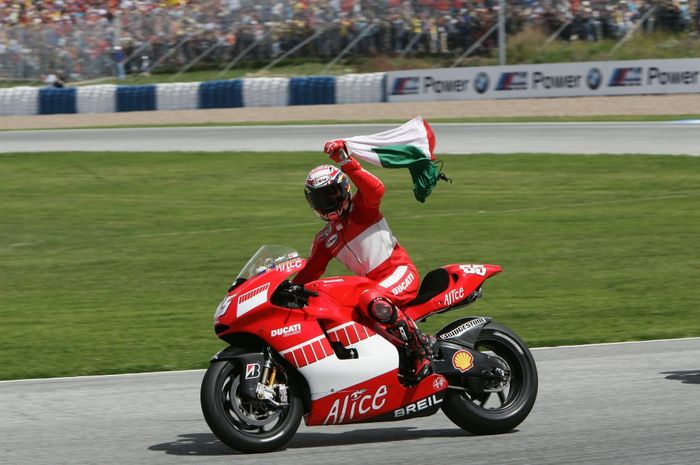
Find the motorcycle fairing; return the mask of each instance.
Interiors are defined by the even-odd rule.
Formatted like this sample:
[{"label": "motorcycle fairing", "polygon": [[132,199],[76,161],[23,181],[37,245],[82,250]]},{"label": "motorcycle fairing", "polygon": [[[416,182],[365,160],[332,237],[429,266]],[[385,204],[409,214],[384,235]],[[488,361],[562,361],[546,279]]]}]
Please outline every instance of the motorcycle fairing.
[{"label": "motorcycle fairing", "polygon": [[[422,398],[398,408],[390,412],[372,418],[366,422],[376,422],[395,421],[409,419],[413,418],[430,416],[436,413],[441,407],[448,390],[441,390]],[[444,378],[434,378],[433,383],[437,385],[444,383],[447,384]]]},{"label": "motorcycle fairing", "polygon": [[232,286],[220,304],[215,315],[214,325],[219,327],[216,334],[221,336],[235,323],[240,319],[250,318],[252,313],[268,302],[272,294],[279,284],[290,275],[299,271],[305,265],[306,261],[302,259],[298,259],[277,266],[249,279],[239,281],[237,285]]},{"label": "motorcycle fairing", "polygon": [[403,309],[406,314],[415,321],[423,320],[432,314],[442,312],[470,304],[479,297],[478,291],[485,280],[502,271],[501,266],[486,264],[482,265],[472,264],[452,264],[431,271],[424,277],[417,297]]},{"label": "motorcycle fairing", "polygon": [[305,419],[305,423],[310,426],[317,425],[329,425],[373,421],[405,420],[406,416],[398,413],[412,405],[411,414],[420,403],[421,410],[420,414],[425,416],[427,407],[439,407],[447,388],[447,382],[443,376],[432,374],[424,379],[416,386],[408,388],[398,383],[398,370],[395,369],[380,376],[346,388],[323,397],[312,402],[310,412]]},{"label": "motorcycle fairing", "polygon": [[[412,388],[407,388],[400,383],[398,376],[399,359],[396,347],[370,329],[355,321],[340,323],[324,322],[323,334],[279,352],[306,378],[311,397],[310,413],[305,418],[306,425],[341,424],[365,421],[390,413],[405,406],[416,404],[414,408],[437,405],[443,397],[419,402],[447,388],[447,382],[440,375],[431,375]],[[340,359],[333,350],[331,343],[341,344],[345,349],[351,349],[357,354],[357,358]],[[397,416],[383,420],[404,419]]]}]

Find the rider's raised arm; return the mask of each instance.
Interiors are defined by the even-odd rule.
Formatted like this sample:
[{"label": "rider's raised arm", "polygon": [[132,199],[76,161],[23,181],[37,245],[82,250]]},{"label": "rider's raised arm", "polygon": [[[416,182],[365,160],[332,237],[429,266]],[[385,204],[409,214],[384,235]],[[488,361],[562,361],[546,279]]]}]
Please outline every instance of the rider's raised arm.
[{"label": "rider's raised arm", "polygon": [[378,209],[385,191],[383,183],[375,176],[363,168],[357,160],[351,158],[341,165],[342,172],[346,173],[356,187],[359,194],[355,200],[361,202],[367,208]]}]

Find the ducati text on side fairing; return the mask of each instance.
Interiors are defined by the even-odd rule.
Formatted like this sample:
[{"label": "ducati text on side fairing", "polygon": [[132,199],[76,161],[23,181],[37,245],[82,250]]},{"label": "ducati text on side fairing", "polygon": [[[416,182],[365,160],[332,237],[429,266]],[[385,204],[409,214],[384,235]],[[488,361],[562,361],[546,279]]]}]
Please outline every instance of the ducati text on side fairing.
[{"label": "ducati text on side fairing", "polygon": [[[405,382],[404,372],[411,366],[410,356],[401,348],[397,348],[365,325],[354,308],[359,293],[373,284],[364,277],[333,277],[312,282],[303,287],[290,284],[287,278],[301,269],[306,262],[289,247],[265,245],[253,256],[239,274],[215,313],[215,332],[229,345],[214,357],[202,383],[201,402],[205,419],[218,438],[231,447],[244,452],[266,452],[282,447],[295,433],[302,418],[308,426],[401,420],[430,415],[442,409],[450,420],[465,430],[477,434],[494,434],[510,431],[525,419],[534,405],[538,383],[535,362],[527,347],[515,333],[487,317],[469,317],[456,320],[436,333],[438,352],[432,363],[432,373],[416,384]],[[423,278],[418,297],[402,310],[417,322],[431,315],[467,305],[480,298],[483,281],[502,270],[496,265],[454,264],[431,271]]]}]

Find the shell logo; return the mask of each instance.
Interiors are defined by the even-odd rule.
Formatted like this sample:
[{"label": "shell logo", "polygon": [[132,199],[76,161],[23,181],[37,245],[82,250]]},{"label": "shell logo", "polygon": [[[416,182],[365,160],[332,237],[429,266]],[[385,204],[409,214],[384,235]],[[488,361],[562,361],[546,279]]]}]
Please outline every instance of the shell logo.
[{"label": "shell logo", "polygon": [[467,371],[473,367],[473,357],[468,351],[460,350],[453,355],[452,362],[453,366],[461,372],[463,373]]}]

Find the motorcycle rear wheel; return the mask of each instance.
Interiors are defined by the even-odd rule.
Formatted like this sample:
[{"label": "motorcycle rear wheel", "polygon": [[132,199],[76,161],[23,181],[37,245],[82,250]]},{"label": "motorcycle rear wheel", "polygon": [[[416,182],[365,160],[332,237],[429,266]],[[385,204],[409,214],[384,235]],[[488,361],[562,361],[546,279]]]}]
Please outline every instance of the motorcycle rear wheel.
[{"label": "motorcycle rear wheel", "polygon": [[242,373],[240,365],[233,361],[221,360],[211,364],[204,377],[200,393],[201,405],[205,420],[217,438],[230,447],[244,453],[257,453],[273,451],[285,445],[297,431],[303,414],[303,406],[297,390],[279,366],[278,378],[287,384],[288,406],[275,407],[264,401],[252,400],[240,395],[240,384]]},{"label": "motorcycle rear wheel", "polygon": [[449,389],[443,404],[442,409],[448,418],[459,427],[473,434],[484,435],[505,433],[514,429],[527,417],[534,405],[537,396],[538,380],[536,365],[532,355],[526,345],[514,332],[502,325],[490,323],[482,329],[475,346],[477,350],[498,356],[509,365],[511,373],[510,381],[503,391],[496,393],[483,393],[479,394],[457,389]]}]

